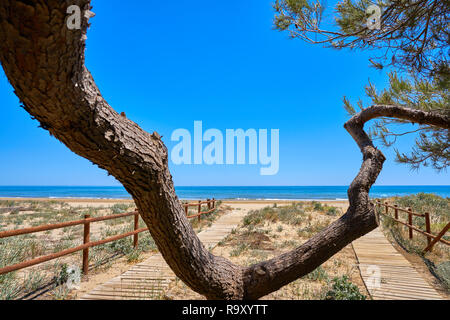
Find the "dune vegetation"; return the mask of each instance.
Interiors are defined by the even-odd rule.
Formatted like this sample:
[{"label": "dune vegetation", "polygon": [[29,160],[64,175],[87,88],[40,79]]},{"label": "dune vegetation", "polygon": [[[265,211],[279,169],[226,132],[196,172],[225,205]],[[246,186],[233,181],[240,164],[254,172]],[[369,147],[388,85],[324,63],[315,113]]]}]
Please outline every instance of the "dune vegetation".
[{"label": "dune vegetation", "polygon": [[[382,220],[382,225],[387,235],[409,253],[416,255],[422,259],[428,267],[433,275],[450,291],[450,246],[438,242],[433,248],[432,252],[428,252],[424,253],[423,251],[427,246],[427,238],[423,235],[413,232],[413,239],[409,239],[408,232],[408,228],[381,214]],[[411,208],[413,212],[422,213],[428,212],[430,215],[430,222],[431,232],[436,235],[450,222],[450,199],[431,194],[419,193],[419,194],[401,197],[395,197],[387,200],[391,204],[395,204],[402,208]],[[413,216],[413,225],[425,231],[425,220],[423,217]],[[399,212],[399,219],[403,221],[407,221],[407,213]],[[450,240],[450,235],[447,233],[442,239]]]}]

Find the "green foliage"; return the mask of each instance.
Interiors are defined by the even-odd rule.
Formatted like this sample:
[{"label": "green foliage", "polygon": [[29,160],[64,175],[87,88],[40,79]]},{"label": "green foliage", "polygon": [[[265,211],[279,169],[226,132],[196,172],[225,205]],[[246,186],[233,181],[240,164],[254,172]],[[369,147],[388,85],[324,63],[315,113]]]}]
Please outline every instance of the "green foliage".
[{"label": "green foliage", "polygon": [[9,274],[0,275],[0,300],[12,300],[18,297],[21,291],[21,287],[15,278],[15,274],[13,273],[7,273]]},{"label": "green foliage", "polygon": [[323,204],[319,202],[314,201],[312,202],[313,208],[313,210],[320,212],[323,212],[330,216],[334,216],[342,212],[341,211],[339,208],[337,208],[332,206],[324,205]]},{"label": "green foliage", "polygon": [[133,247],[131,238],[127,237],[128,238],[123,238],[119,240],[108,243],[107,246],[110,251],[114,253],[121,254],[128,254],[133,251]]},{"label": "green foliage", "polygon": [[[32,270],[23,277],[18,277],[16,272],[12,272],[0,275],[0,300],[10,300],[19,298],[24,293],[32,292],[42,285],[45,279],[42,273]],[[42,248],[34,239],[27,239],[22,236],[9,238],[0,239],[0,268],[15,264],[26,260],[35,257],[37,248]]]},{"label": "green foliage", "polygon": [[61,265],[60,269],[57,274],[55,278],[56,283],[59,285],[66,283],[69,277],[68,268],[67,264],[65,263]]},{"label": "green foliage", "polygon": [[[115,213],[128,212],[134,208],[134,204],[120,204],[110,207],[71,207],[65,203],[57,201],[0,201],[0,206],[6,213],[17,208],[21,214],[10,214],[2,215],[0,230],[6,226],[10,229],[16,229],[25,224],[35,226],[81,219],[87,212],[93,216],[104,216],[106,211]],[[63,228],[60,236],[55,237],[50,230],[41,234],[45,237],[33,234],[0,239],[0,268],[12,265],[44,255],[56,252],[79,245],[83,234],[83,225]],[[53,282],[55,287],[51,294],[56,299],[63,299],[69,293],[63,285],[69,277],[67,265],[61,261],[67,261],[68,256],[51,267],[48,263],[40,265],[35,268],[27,268],[24,273],[20,272],[11,272],[0,276],[0,300],[19,299]],[[114,242],[90,248],[89,262],[95,267],[108,267],[114,258],[125,255],[128,261],[133,262],[139,259],[141,252],[156,251],[156,245],[149,232],[139,233],[139,242],[137,250],[133,248],[132,237],[128,237]],[[104,225],[99,223],[102,233],[92,232],[91,236],[93,241],[128,232],[133,229],[132,220],[124,218],[104,222]],[[21,211],[33,211],[30,213],[25,213]],[[104,231],[103,226],[107,227]]]},{"label": "green foliage", "polygon": [[45,275],[42,273],[38,271],[32,271],[27,274],[26,275],[22,285],[23,287],[22,291],[27,292],[34,292],[42,287],[45,281]]},{"label": "green foliage", "polygon": [[[443,229],[450,219],[450,200],[433,194],[418,193],[420,194],[393,198],[389,203],[398,205],[399,208],[411,208],[413,212],[422,213],[428,212],[430,215],[430,227],[432,233],[437,234]],[[386,230],[389,230],[394,239],[407,251],[418,255],[424,257],[423,249],[427,246],[426,236],[418,235],[411,240],[407,235],[407,228],[402,225],[400,225],[390,218],[383,216],[383,225]],[[413,225],[424,231],[426,230],[425,219],[419,216],[413,216]],[[435,246],[433,250],[436,252],[443,251],[442,255],[448,255],[448,246],[441,247]],[[400,220],[406,221],[407,217],[405,213],[399,212]],[[446,235],[443,238],[448,240],[450,236]]]},{"label": "green foliage", "polygon": [[[379,70],[389,65],[394,69],[389,75],[389,86],[379,93],[370,82],[365,91],[372,105],[396,105],[450,116],[450,101],[448,91],[450,87],[450,65],[448,61],[448,23],[450,16],[448,1],[421,0],[413,1],[355,0],[343,0],[336,4],[334,21],[324,21],[327,26],[334,23],[334,27],[328,28],[321,26],[325,8],[325,1],[289,0],[277,0],[274,5],[275,14],[274,28],[280,31],[288,32],[291,38],[299,38],[310,43],[319,44],[337,49],[381,49],[385,53],[370,58],[371,65]],[[400,136],[416,133],[416,140],[408,153],[395,150],[397,162],[408,165],[413,169],[418,169],[422,166],[430,166],[439,171],[446,169],[450,162],[450,134],[448,130],[425,125],[414,126],[394,116],[377,121],[372,128],[370,134],[381,141],[387,147],[392,146]],[[369,19],[374,12],[370,5],[376,5],[380,10],[380,28],[373,28],[368,25]],[[352,117],[357,111],[348,98],[344,97],[344,108]],[[365,108],[360,98],[357,103],[360,110]],[[402,130],[397,126],[408,124],[408,128]],[[406,78],[400,78],[396,72],[404,73]]]},{"label": "green foliage", "polygon": [[320,266],[305,276],[303,277],[305,278],[312,281],[327,281],[328,279],[328,275],[326,271]]},{"label": "green foliage", "polygon": [[341,213],[341,210],[335,207],[330,207],[326,210],[326,214],[330,216],[335,216]]},{"label": "green foliage", "polygon": [[[409,239],[408,232],[408,228],[397,223],[391,217],[382,216],[382,223],[384,229],[389,231],[389,235],[404,249],[408,252],[418,255],[425,263],[432,272],[441,282],[445,287],[450,288],[450,276],[449,267],[450,247],[439,243],[434,246],[432,252],[423,253],[423,249],[428,245],[426,237],[414,232],[414,239]],[[394,198],[388,202],[397,205],[401,208],[411,208],[413,212],[422,213],[428,212],[430,215],[431,233],[438,234],[450,220],[450,199],[431,194],[419,193],[420,194]],[[423,217],[413,216],[413,225],[425,231],[425,220]],[[399,211],[399,220],[407,221],[407,214]],[[447,233],[443,238],[450,241],[450,237]]]},{"label": "green foliage", "polygon": [[153,238],[151,236],[149,232],[144,232],[139,235],[138,248],[140,250],[143,252],[156,251],[157,251],[157,247],[155,242]]},{"label": "green foliage", "polygon": [[[311,43],[316,43],[330,46],[337,49],[347,48],[354,49],[386,49],[386,55],[374,57],[370,59],[375,67],[381,68],[385,65],[390,65],[401,70],[407,70],[427,76],[440,77],[448,79],[449,67],[447,59],[448,37],[447,33],[449,13],[448,3],[444,1],[422,0],[412,1],[354,0],[343,0],[337,3],[334,11],[335,15],[333,20],[331,15],[324,15],[327,1],[315,0],[276,0],[273,6],[275,12],[274,23],[275,29],[288,32],[292,38],[299,38]],[[380,10],[382,23],[381,28],[371,28],[368,24],[368,19],[376,11],[368,8],[375,4]],[[322,17],[329,17],[329,20],[323,21]],[[328,27],[321,27],[324,23]]]},{"label": "green foliage", "polygon": [[441,280],[447,288],[449,291],[450,289],[450,261],[446,261],[441,263],[436,266],[435,271],[438,275]]},{"label": "green foliage", "polygon": [[[402,197],[394,198],[394,203],[403,208],[411,208],[414,212],[423,213],[427,212],[430,213],[432,232],[440,232],[445,225],[450,221],[450,202],[448,198],[443,198],[434,194],[418,193],[419,194]],[[414,217],[413,223],[417,226],[424,228],[425,223],[423,217]]]},{"label": "green foliage", "polygon": [[113,214],[117,214],[124,213],[130,210],[130,208],[134,206],[133,204],[119,203],[117,204],[113,204],[115,205],[111,206],[111,210]]},{"label": "green foliage", "polygon": [[[399,137],[409,133],[417,133],[417,138],[410,154],[399,152],[396,148],[396,160],[400,163],[409,164],[412,169],[418,169],[422,166],[431,166],[438,171],[445,169],[449,165],[450,157],[450,143],[448,130],[438,128],[426,125],[419,125],[411,126],[408,121],[397,119],[391,119],[383,118],[375,122],[369,133],[373,138],[379,139],[387,148],[393,145]],[[372,104],[385,105],[397,105],[408,106],[409,108],[431,112],[444,115],[450,113],[450,98],[448,87],[443,87],[441,83],[435,79],[425,79],[414,76],[409,79],[399,77],[396,72],[389,73],[389,87],[381,92],[377,92],[376,88],[370,83],[366,88],[366,94],[371,99]],[[399,133],[400,125],[407,126],[409,130]],[[350,109],[348,100],[344,98],[344,104],[346,109]],[[392,132],[391,127],[397,129]]]},{"label": "green foliage", "polygon": [[[197,217],[190,219],[190,222],[192,226],[196,232],[200,232],[202,228],[206,226],[209,227],[211,226],[213,222],[217,220],[226,209],[220,208],[222,201],[216,201],[215,204],[215,210],[207,214],[202,215],[199,221]],[[197,214],[197,209],[196,209],[189,213],[191,215]],[[204,207],[203,205],[201,211],[207,211],[208,209],[206,205]]]},{"label": "green foliage", "polygon": [[312,223],[308,222],[308,224],[306,227],[298,229],[297,233],[299,237],[308,238],[324,229],[328,226],[328,223],[326,221],[320,222]]},{"label": "green foliage", "polygon": [[332,281],[332,288],[327,292],[326,296],[326,300],[365,300],[366,296],[360,293],[359,289],[356,285],[349,281],[348,277],[346,275],[339,277],[335,277]]},{"label": "green foliage", "polygon": [[344,34],[351,34],[359,31],[364,29],[365,25],[368,15],[366,12],[367,8],[372,4],[372,1],[365,0],[357,1],[346,0],[338,3],[336,7],[336,10],[338,14],[336,21],[337,24]]},{"label": "green foliage", "polygon": [[234,257],[238,256],[245,251],[249,249],[250,246],[249,245],[245,243],[242,243],[237,246],[230,252],[230,256]]},{"label": "green foliage", "polygon": [[244,226],[248,226],[251,225],[255,226],[263,224],[267,221],[272,222],[278,222],[278,221],[293,225],[300,225],[304,218],[304,211],[301,204],[292,204],[288,206],[276,207],[266,207],[260,210],[252,210],[244,217],[243,222]]},{"label": "green foliage", "polygon": [[323,211],[324,209],[323,205],[319,202],[313,202],[313,206],[314,210],[319,211]]},{"label": "green foliage", "polygon": [[[310,2],[306,0],[276,0],[273,6],[275,11],[280,14],[276,15],[274,19],[274,24],[275,28],[281,31],[289,30],[292,24],[303,25],[304,21],[298,18],[302,15],[309,18],[308,21],[315,21],[316,24],[320,23],[322,13],[324,8],[319,1],[314,2]],[[297,35],[294,30],[290,30],[291,35],[294,39]]]},{"label": "green foliage", "polygon": [[142,252],[140,249],[133,249],[132,251],[127,254],[127,262],[130,263],[134,263],[140,261],[140,257]]}]

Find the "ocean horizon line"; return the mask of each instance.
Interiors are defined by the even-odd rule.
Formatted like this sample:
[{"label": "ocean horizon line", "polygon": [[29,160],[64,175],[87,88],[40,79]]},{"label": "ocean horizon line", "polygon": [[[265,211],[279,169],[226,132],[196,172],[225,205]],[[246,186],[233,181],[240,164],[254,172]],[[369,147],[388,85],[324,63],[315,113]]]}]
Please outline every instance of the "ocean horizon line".
[{"label": "ocean horizon line", "polygon": [[[347,194],[348,186],[176,186],[175,190],[178,197],[183,200],[190,200],[211,198],[215,198],[219,200],[290,200],[294,201],[309,200],[347,200]],[[0,186],[0,198],[38,198],[61,199],[132,199],[123,186]],[[431,185],[427,186],[421,185],[414,186],[406,185],[399,185],[397,186],[373,186],[370,191],[371,198],[387,198],[397,196],[404,196],[421,193],[431,193],[443,197],[450,198],[450,185]]]},{"label": "ocean horizon line", "polygon": [[[262,187],[260,188],[269,187],[348,187],[351,185],[343,185],[326,184],[322,185],[176,185],[175,188],[180,187],[199,188],[208,187]],[[26,185],[1,185],[0,183],[0,188],[5,187],[70,187],[93,188],[123,188],[123,185],[32,185],[34,184]],[[376,184],[371,187],[435,187],[450,187],[450,184]]]}]

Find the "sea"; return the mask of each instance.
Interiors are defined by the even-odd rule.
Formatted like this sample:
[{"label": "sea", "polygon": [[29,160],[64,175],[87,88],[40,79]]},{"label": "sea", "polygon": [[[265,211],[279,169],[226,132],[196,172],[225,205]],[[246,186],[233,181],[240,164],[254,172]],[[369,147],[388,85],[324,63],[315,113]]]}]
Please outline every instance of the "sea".
[{"label": "sea", "polygon": [[[183,200],[188,200],[212,198],[223,200],[346,200],[348,186],[203,186],[180,186],[175,188],[179,198]],[[97,199],[131,199],[131,197],[122,186],[0,186],[0,198],[74,198]],[[450,185],[443,186],[373,186],[370,193],[371,198],[384,198],[396,196],[403,196],[421,193],[430,193],[438,195],[445,198],[450,198]]]}]

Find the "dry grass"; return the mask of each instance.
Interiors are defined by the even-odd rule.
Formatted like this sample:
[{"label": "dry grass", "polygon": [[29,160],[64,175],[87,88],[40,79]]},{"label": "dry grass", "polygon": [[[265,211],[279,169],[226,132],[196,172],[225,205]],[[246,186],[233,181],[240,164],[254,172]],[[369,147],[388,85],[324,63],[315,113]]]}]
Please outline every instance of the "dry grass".
[{"label": "dry grass", "polygon": [[[60,201],[22,201],[0,200],[0,231],[20,229],[34,226],[51,224],[82,219],[86,213],[96,217],[133,211],[135,207],[133,203],[111,203],[107,205],[83,205],[71,204]],[[77,293],[69,290],[63,285],[66,277],[64,273],[68,266],[72,267],[81,268],[82,252],[74,254],[21,270],[0,276],[0,300],[13,299],[47,299],[64,300],[74,298]],[[0,267],[14,264],[40,256],[56,252],[82,244],[83,234],[83,226],[74,226],[40,233],[0,239]],[[89,277],[83,276],[83,281],[96,282],[105,280],[104,274],[108,274],[111,267],[115,269],[122,269],[124,264],[131,265],[140,262],[150,254],[157,251],[155,243],[148,232],[139,234],[139,245],[137,249],[133,248],[131,237],[126,238],[103,245],[91,248],[89,252],[89,260],[90,266]],[[134,227],[134,220],[132,216],[118,219],[104,221],[91,224],[91,241],[103,239],[116,235],[132,231]],[[227,212],[230,208],[226,206],[220,206],[221,202],[216,202],[217,210],[207,215],[203,215],[200,221],[196,218],[190,220],[197,233],[208,227],[219,217]],[[154,290],[142,292],[137,289],[136,294],[144,299],[161,299],[160,291],[156,282]],[[141,218],[139,228],[146,227]],[[207,211],[206,205],[201,211]]]},{"label": "dry grass", "polygon": [[[391,241],[396,243],[409,253],[413,254],[421,258],[430,270],[447,290],[450,294],[450,247],[441,243],[437,243],[433,248],[432,252],[422,253],[427,246],[427,237],[413,231],[413,240],[409,239],[409,230],[407,227],[397,223],[388,217],[381,215],[382,219],[382,225],[385,233]],[[450,199],[430,194],[425,194],[421,193],[416,195],[392,198],[387,200],[390,204],[396,204],[401,208],[411,208],[414,212],[421,213],[430,212],[431,232],[434,234],[438,234],[450,220]],[[425,219],[422,217],[413,216],[413,225],[425,231]],[[405,222],[408,222],[408,215],[399,211],[399,219]],[[444,239],[450,240],[450,236],[445,234]],[[392,209],[389,210],[393,216]]]},{"label": "dry grass", "polygon": [[[275,256],[299,246],[313,235],[321,230],[341,215],[341,209],[315,202],[278,206],[274,206],[249,212],[240,226],[211,251],[215,254],[223,256],[240,265],[250,265]],[[81,253],[77,253],[58,260],[45,263],[0,277],[0,299],[36,298],[61,300],[74,298],[73,292],[68,291],[66,287],[61,285],[65,266],[81,266]],[[135,207],[130,204],[122,204],[107,206],[80,207],[57,201],[45,202],[0,202],[0,230],[23,228],[29,226],[81,219],[86,213],[94,217],[130,211]],[[346,248],[308,275],[263,298],[266,299],[323,299],[332,286],[334,278],[348,276],[351,281],[356,284],[361,292],[367,295],[356,266],[356,260],[351,246]],[[9,265],[38,256],[81,244],[82,238],[82,226],[0,240],[0,244],[4,249],[0,254],[0,266]],[[153,240],[148,233],[141,233],[140,238],[140,246],[138,250],[133,250],[130,237],[103,246],[95,247],[90,250],[90,279],[103,279],[102,275],[111,273],[111,269],[118,269],[118,261],[124,264],[132,264],[141,261],[144,253],[156,250]],[[91,239],[95,240],[130,231],[133,225],[132,217],[91,224]],[[153,291],[136,293],[143,299],[190,299],[204,299],[184,285],[181,281],[176,280],[170,285],[170,290],[163,296],[156,283]],[[200,222],[195,218],[190,221],[197,232],[209,227],[219,217],[231,209],[222,205],[216,212],[202,217]]]},{"label": "dry grass", "polygon": [[[296,203],[291,205],[278,207],[274,206],[252,211],[244,218],[240,226],[212,250],[213,254],[225,257],[238,265],[248,266],[276,256],[284,252],[291,250],[305,242],[313,235],[327,226],[341,214],[340,209],[322,205],[316,202],[310,203]],[[288,300],[310,300],[325,299],[327,292],[331,289],[334,278],[348,276],[350,280],[358,286],[360,292],[367,295],[364,285],[360,277],[356,259],[352,247],[348,246],[310,274],[287,285],[275,292],[263,297],[263,299]],[[171,299],[204,299],[204,297],[192,291],[179,280],[174,280],[165,296]]]},{"label": "dry grass", "polygon": [[[217,219],[231,210],[231,207],[224,205],[223,206],[221,201],[216,201],[216,210],[208,214],[202,215],[199,220],[198,217],[192,218],[190,220],[192,226],[195,232],[198,233],[205,229],[210,227]],[[198,207],[190,207],[187,215],[194,215],[198,213]],[[206,205],[201,206],[201,211],[204,212],[209,211]]]},{"label": "dry grass", "polygon": [[[86,213],[95,217],[132,211],[135,206],[131,203],[121,203],[104,206],[87,207],[83,206],[72,206],[67,203],[59,201],[9,201],[2,200],[0,204],[0,231],[19,229],[29,227],[82,219]],[[21,270],[0,276],[0,300],[9,299],[43,298],[48,299],[66,299],[71,296],[65,286],[61,286],[61,274],[67,266],[81,268],[81,251],[74,254]],[[0,267],[11,265],[44,255],[53,253],[82,244],[83,232],[83,226],[75,226],[32,234],[0,239]],[[137,249],[133,249],[131,237],[96,247],[90,249],[89,262],[93,273],[102,272],[110,266],[113,261],[120,257],[126,256],[128,262],[135,263],[139,261],[142,253],[156,250],[155,244],[149,233],[141,233],[139,237],[139,245]],[[101,239],[133,230],[134,224],[133,216],[124,218],[93,223],[91,225],[91,241]],[[144,227],[142,220],[139,227]]]}]

